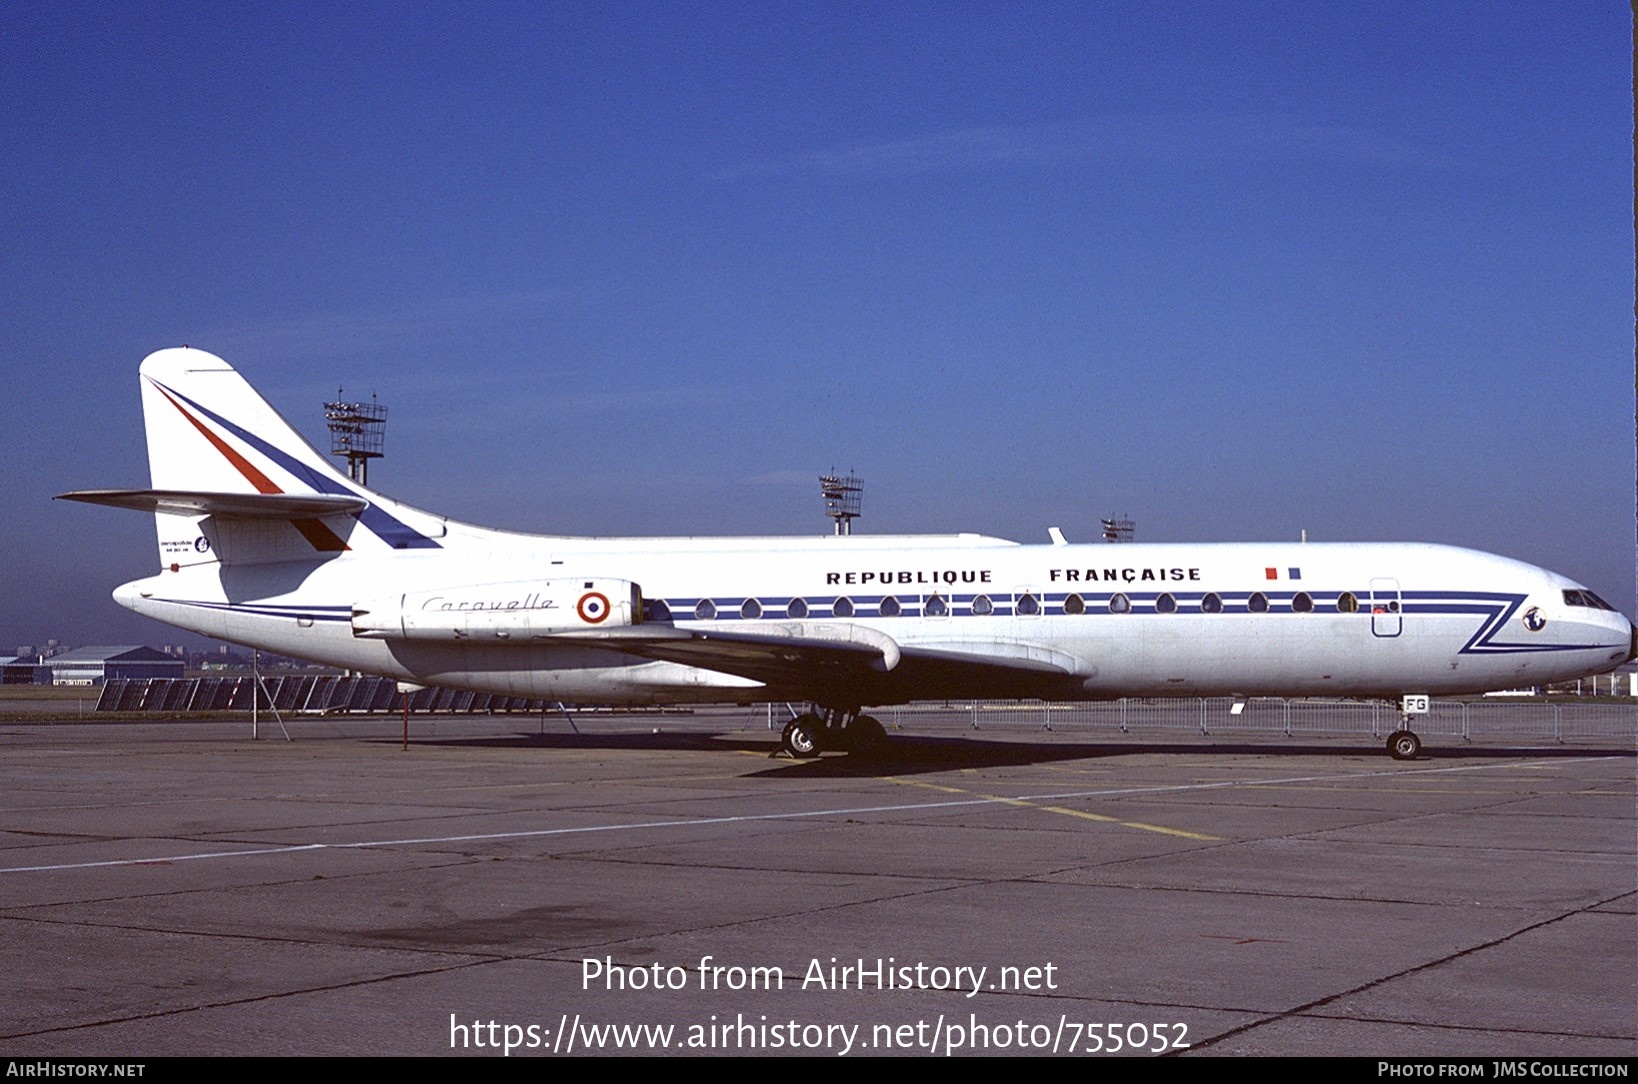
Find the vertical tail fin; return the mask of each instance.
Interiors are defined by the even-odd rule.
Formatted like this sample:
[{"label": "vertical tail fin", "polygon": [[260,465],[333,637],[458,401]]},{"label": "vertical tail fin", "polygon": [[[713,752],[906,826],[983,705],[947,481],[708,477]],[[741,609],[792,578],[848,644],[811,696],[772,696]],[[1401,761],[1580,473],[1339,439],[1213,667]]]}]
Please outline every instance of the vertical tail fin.
[{"label": "vertical tail fin", "polygon": [[146,429],[151,482],[155,489],[228,493],[354,493],[356,488],[298,434],[229,364],[209,352],[185,348],[164,349],[148,356],[139,368]]},{"label": "vertical tail fin", "polygon": [[[176,347],[152,353],[140,366],[140,383],[146,429],[151,483],[155,490],[221,494],[350,494],[353,488],[225,361],[205,351]],[[217,560],[225,563],[257,563],[347,551],[350,525],[340,517],[255,518],[225,514],[182,514],[156,507],[156,527],[162,564],[186,564]]]},{"label": "vertical tail fin", "polygon": [[322,559],[357,549],[435,548],[445,529],[442,521],[384,498],[352,482],[319,453],[226,362],[210,353],[183,347],[154,352],[141,364],[140,379],[152,490],[94,491],[64,495],[81,500],[154,511],[162,568],[218,562],[227,565]]}]

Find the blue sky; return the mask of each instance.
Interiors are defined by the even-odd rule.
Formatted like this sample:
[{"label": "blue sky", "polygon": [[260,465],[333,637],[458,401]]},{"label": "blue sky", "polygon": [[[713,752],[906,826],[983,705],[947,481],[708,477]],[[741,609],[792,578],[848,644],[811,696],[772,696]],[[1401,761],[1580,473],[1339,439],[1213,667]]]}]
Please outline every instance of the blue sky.
[{"label": "blue sky", "polygon": [[1100,515],[1130,513],[1142,540],[1441,540],[1505,553],[1572,574],[1632,613],[1634,568],[1631,10],[1623,4],[823,4],[125,5],[21,2],[0,7],[0,75],[8,108],[0,163],[7,312],[0,338],[9,373],[0,648],[44,640],[167,642],[170,632],[118,610],[107,590],[153,567],[152,527],[137,515],[49,501],[68,488],[146,485],[135,367],[148,351],[185,342],[224,355],[309,434],[322,434],[320,403],[340,386],[389,404],[388,455],[371,480],[391,495],[471,521],[555,533],[808,533],[825,531],[814,475],[833,465],[866,477],[864,533],[971,530],[1034,541],[1052,524],[1090,540]]}]

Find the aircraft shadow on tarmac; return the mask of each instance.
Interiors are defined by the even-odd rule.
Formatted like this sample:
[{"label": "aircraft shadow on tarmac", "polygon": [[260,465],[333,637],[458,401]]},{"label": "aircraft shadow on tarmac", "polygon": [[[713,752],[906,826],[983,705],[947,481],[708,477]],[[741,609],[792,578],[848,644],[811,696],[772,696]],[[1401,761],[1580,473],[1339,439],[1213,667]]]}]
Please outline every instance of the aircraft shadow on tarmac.
[{"label": "aircraft shadow on tarmac", "polygon": [[[881,754],[870,757],[830,754],[807,760],[791,760],[772,738],[754,739],[736,733],[662,731],[658,733],[519,734],[507,737],[411,739],[415,746],[432,747],[542,750],[759,753],[767,757],[765,766],[745,772],[747,778],[861,778],[928,774],[954,770],[1031,765],[1135,755],[1206,756],[1321,757],[1334,760],[1362,760],[1385,769],[1390,765],[1380,742],[1323,744],[1302,741],[1192,742],[1040,742],[936,736],[895,736]],[[1486,745],[1424,746],[1418,761],[1619,756],[1638,759],[1638,749],[1580,746]],[[386,739],[368,739],[394,745]]]}]

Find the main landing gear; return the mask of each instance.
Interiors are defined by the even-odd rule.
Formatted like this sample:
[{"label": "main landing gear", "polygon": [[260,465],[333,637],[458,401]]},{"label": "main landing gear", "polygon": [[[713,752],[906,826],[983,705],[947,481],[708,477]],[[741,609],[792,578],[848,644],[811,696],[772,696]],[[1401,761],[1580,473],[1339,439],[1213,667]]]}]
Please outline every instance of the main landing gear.
[{"label": "main landing gear", "polygon": [[786,724],[781,737],[781,748],[794,759],[811,759],[828,750],[845,751],[855,756],[868,757],[882,753],[888,741],[884,726],[874,717],[860,714],[858,710],[824,709],[824,713],[809,711],[796,717]]}]

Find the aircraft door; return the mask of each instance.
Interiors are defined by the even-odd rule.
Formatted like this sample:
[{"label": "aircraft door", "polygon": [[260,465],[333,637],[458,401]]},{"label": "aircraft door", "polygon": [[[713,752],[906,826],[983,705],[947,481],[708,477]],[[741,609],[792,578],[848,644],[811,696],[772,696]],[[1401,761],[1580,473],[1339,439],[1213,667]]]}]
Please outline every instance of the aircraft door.
[{"label": "aircraft door", "polygon": [[1370,581],[1371,598],[1372,631],[1375,636],[1388,638],[1399,636],[1402,630],[1402,608],[1399,584],[1396,578],[1374,578]]}]

